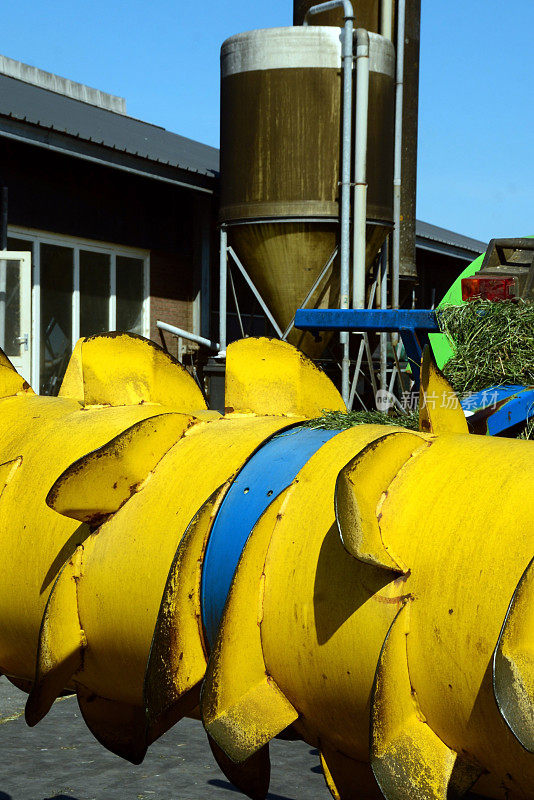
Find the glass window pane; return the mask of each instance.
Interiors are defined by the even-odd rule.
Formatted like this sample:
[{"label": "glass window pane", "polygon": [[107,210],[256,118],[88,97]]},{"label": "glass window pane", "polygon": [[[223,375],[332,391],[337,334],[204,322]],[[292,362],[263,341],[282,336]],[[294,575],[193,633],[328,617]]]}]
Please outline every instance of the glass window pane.
[{"label": "glass window pane", "polygon": [[40,244],[41,302],[41,363],[40,390],[41,394],[57,394],[62,379],[72,350],[72,303],[73,281],[73,249],[49,244]]},{"label": "glass window pane", "polygon": [[17,357],[21,356],[20,329],[20,261],[0,261],[0,303],[5,297],[5,333],[4,348],[5,352],[8,357]]},{"label": "glass window pane", "polygon": [[129,257],[117,256],[116,261],[116,293],[117,319],[116,326],[117,330],[132,332],[143,335],[144,265],[143,260]]},{"label": "glass window pane", "polygon": [[[20,304],[20,261],[8,261],[0,262],[0,303],[3,296],[1,292],[5,291],[5,329],[4,350],[9,357],[20,357],[23,353],[24,344],[19,340],[21,335],[20,326],[21,311]],[[8,237],[8,250],[32,252],[32,241]],[[2,262],[4,265],[4,273],[2,274]]]},{"label": "glass window pane", "polygon": [[80,268],[80,335],[85,337],[109,330],[109,303],[110,281],[110,256],[102,253],[80,250],[79,256]]}]

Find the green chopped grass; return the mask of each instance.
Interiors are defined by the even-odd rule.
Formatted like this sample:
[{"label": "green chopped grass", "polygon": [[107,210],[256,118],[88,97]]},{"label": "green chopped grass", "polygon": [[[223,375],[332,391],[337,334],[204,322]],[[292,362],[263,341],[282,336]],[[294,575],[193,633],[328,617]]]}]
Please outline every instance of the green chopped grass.
[{"label": "green chopped grass", "polygon": [[531,416],[528,420],[523,430],[518,434],[517,438],[527,440],[534,440],[534,416]]},{"label": "green chopped grass", "polygon": [[324,411],[323,415],[319,418],[311,420],[305,424],[313,429],[338,430],[345,430],[356,425],[367,424],[378,424],[394,426],[401,426],[414,430],[418,430],[418,412],[403,414],[395,412],[389,413],[371,410],[373,411],[351,411],[347,412],[335,411]]},{"label": "green chopped grass", "polygon": [[446,335],[454,349],[454,355],[445,365],[443,371],[447,379],[458,394],[489,389],[494,386],[516,384],[527,386],[534,385],[534,303],[523,301],[504,301],[496,302],[479,300],[459,306],[446,306],[438,311],[438,319],[442,332]]}]

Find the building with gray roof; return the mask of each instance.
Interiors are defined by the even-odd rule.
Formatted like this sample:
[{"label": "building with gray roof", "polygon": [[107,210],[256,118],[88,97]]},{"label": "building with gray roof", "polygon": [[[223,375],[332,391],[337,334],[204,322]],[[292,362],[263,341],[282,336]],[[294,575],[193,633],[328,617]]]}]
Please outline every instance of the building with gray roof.
[{"label": "building with gray roof", "polygon": [[[9,355],[35,388],[45,392],[56,392],[72,347],[78,338],[110,329],[127,329],[160,341],[157,319],[210,338],[213,332],[216,271],[214,261],[219,163],[218,150],[127,115],[126,100],[0,56],[0,179],[8,194],[8,249],[20,254],[18,276],[8,288],[7,300],[14,310],[4,344]],[[423,222],[417,222],[417,262],[419,274],[419,301],[424,304],[437,301],[463,267],[484,250],[484,243]],[[236,293],[256,332],[266,330],[264,317],[245,287],[236,279]],[[177,356],[182,345],[169,336],[167,346]],[[229,332],[238,325],[230,309]]]}]

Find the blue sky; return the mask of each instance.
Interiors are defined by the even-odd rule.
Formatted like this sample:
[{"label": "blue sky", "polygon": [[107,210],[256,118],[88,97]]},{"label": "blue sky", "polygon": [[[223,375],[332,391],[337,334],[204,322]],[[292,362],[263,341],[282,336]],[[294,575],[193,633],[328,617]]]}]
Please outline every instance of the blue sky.
[{"label": "blue sky", "polygon": [[[418,205],[417,218],[485,240],[496,236],[534,234],[534,60],[532,56],[534,0],[447,0],[422,0]],[[2,54],[127,98],[128,113],[195,139],[217,146],[219,119],[219,46],[227,36],[243,30],[291,24],[292,0],[269,0],[264,4],[243,0],[205,0],[195,3],[178,0],[139,1],[95,0],[89,2],[20,0],[2,7]]]}]

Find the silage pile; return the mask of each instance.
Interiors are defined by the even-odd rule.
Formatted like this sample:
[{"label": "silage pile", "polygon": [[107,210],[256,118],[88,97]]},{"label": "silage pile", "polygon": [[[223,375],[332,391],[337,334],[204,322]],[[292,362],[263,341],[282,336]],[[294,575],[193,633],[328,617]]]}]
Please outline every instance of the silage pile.
[{"label": "silage pile", "polygon": [[458,394],[483,390],[502,385],[534,386],[534,304],[523,301],[474,301],[458,306],[447,306],[438,311],[439,326],[454,348],[455,354],[443,368],[444,375]]}]

